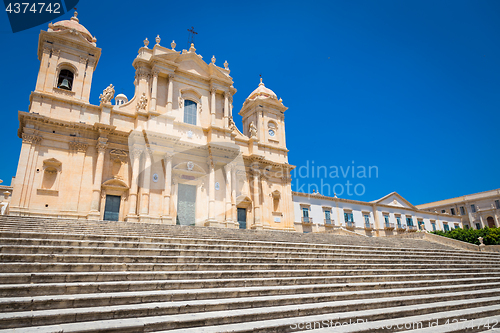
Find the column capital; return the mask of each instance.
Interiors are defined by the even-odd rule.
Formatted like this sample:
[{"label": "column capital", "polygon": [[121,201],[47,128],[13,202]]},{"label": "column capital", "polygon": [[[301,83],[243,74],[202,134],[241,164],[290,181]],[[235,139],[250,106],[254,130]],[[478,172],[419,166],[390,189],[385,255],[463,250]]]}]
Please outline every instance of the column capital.
[{"label": "column capital", "polygon": [[129,152],[131,157],[134,159],[140,158],[141,154],[143,153],[143,149],[137,148],[139,147],[133,147]]},{"label": "column capital", "polygon": [[170,73],[167,75],[169,80],[173,80],[171,79],[175,78],[175,74],[171,73]]},{"label": "column capital", "polygon": [[156,68],[153,68],[152,73],[153,77],[156,77],[157,78],[160,72],[160,70]]},{"label": "column capital", "polygon": [[99,152],[105,152],[108,146],[107,141],[109,140],[106,138],[100,137],[98,140],[96,147]]},{"label": "column capital", "polygon": [[163,155],[163,159],[167,161],[171,161],[173,157],[174,154],[170,152],[165,153]]},{"label": "column capital", "polygon": [[23,143],[26,143],[37,144],[42,140],[42,136],[41,136],[34,134],[29,134],[23,133],[22,135],[22,139]]},{"label": "column capital", "polygon": [[212,86],[210,87],[210,91],[212,95],[216,93],[217,89],[216,87]]}]

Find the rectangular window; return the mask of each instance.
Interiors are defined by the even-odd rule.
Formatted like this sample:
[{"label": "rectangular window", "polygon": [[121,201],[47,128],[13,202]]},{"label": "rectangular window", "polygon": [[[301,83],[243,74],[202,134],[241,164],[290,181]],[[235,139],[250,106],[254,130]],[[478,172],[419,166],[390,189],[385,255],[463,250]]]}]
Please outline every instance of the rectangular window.
[{"label": "rectangular window", "polygon": [[369,215],[364,215],[365,223],[366,226],[369,227],[370,227],[370,219]]},{"label": "rectangular window", "polygon": [[455,212],[455,208],[451,208],[450,213],[451,211],[451,215],[456,215]]},{"label": "rectangular window", "polygon": [[309,221],[309,208],[307,207],[303,207],[302,209],[303,219],[302,217],[303,222],[304,222],[308,223]]},{"label": "rectangular window", "polygon": [[398,227],[399,226],[401,226],[401,219],[398,215],[398,217],[396,217]]},{"label": "rectangular window", "polygon": [[194,102],[189,100],[185,100],[184,103],[184,123],[195,125],[196,125],[197,107],[197,103]]},{"label": "rectangular window", "polygon": [[325,223],[327,224],[331,224],[331,211],[329,210],[325,210]]},{"label": "rectangular window", "polygon": [[413,222],[412,217],[407,217],[406,220],[408,226],[413,226]]},{"label": "rectangular window", "polygon": [[448,224],[443,224],[444,229],[445,233],[447,231],[449,231],[449,227]]},{"label": "rectangular window", "polygon": [[474,213],[476,213],[476,207],[473,203],[471,206],[471,211]]},{"label": "rectangular window", "polygon": [[425,230],[425,225],[423,221],[418,221],[418,224],[419,230]]},{"label": "rectangular window", "polygon": [[468,230],[469,229],[469,225],[465,224],[465,229]]},{"label": "rectangular window", "polygon": [[460,211],[461,215],[466,215],[465,210],[466,209],[462,206],[460,206]]},{"label": "rectangular window", "polygon": [[474,224],[476,225],[476,229],[479,230],[481,229],[481,224],[479,223]]},{"label": "rectangular window", "polygon": [[346,223],[349,222],[351,223],[354,222],[353,218],[353,214],[351,213],[344,213],[344,218]]},{"label": "rectangular window", "polygon": [[434,231],[438,230],[436,228],[436,223],[434,222],[431,223],[433,231]]},{"label": "rectangular window", "polygon": [[455,229],[459,228],[459,224],[457,223],[455,223],[454,227]]},{"label": "rectangular window", "polygon": [[389,221],[389,215],[384,215],[384,218],[386,226],[389,226],[390,222]]},{"label": "rectangular window", "polygon": [[500,209],[500,200],[495,200],[495,204],[497,209]]}]

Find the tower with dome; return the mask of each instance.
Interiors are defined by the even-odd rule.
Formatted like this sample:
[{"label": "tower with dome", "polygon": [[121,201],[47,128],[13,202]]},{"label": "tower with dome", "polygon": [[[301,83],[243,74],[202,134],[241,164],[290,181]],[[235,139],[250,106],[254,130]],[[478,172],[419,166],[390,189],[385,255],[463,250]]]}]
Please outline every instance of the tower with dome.
[{"label": "tower with dome", "polygon": [[40,66],[35,89],[30,96],[29,111],[19,111],[20,126],[17,134],[23,140],[9,214],[16,215],[139,222],[253,229],[270,229],[294,231],[294,222],[290,172],[293,168],[288,162],[284,121],[286,108],[276,94],[261,82],[245,101],[239,113],[243,119],[242,131],[234,124],[232,98],[236,91],[227,61],[219,67],[214,56],[207,64],[192,45],[188,50],[176,50],[175,42],[163,47],[159,35],[152,46],[146,38],[133,63],[136,73],[134,79],[135,93],[130,99],[122,93],[116,97],[112,81],[108,87],[100,87],[100,105],[89,103],[93,75],[101,55],[101,49],[96,46],[96,38],[81,24],[76,13],[71,19],[49,24],[48,30],[40,33],[38,51]]}]

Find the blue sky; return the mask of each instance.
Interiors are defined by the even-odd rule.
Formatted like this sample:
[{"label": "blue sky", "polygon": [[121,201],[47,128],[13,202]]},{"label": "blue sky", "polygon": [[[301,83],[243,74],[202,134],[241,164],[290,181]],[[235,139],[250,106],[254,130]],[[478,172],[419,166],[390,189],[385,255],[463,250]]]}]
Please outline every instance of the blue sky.
[{"label": "blue sky", "polygon": [[[377,166],[379,176],[368,179],[351,176],[322,179],[332,187],[339,183],[345,190],[341,197],[362,200],[375,200],[395,190],[414,204],[418,204],[500,187],[499,167],[500,81],[500,1],[369,1],[351,0],[337,1],[237,2],[189,1],[99,1],[81,0],[78,7],[80,21],[97,39],[102,55],[94,75],[91,102],[98,105],[98,95],[111,83],[131,99],[133,92],[134,69],[131,64],[146,37],[152,42],[158,33],[166,47],[175,38],[177,49],[186,48],[189,27],[194,26],[197,33],[194,45],[207,62],[214,54],[220,67],[227,59],[237,93],[234,97],[234,114],[238,112],[245,98],[257,87],[261,73],[267,87],[273,89],[289,109],[285,114],[289,162],[297,166],[310,165],[343,168]],[[2,134],[5,140],[0,176],[7,185],[16,172],[21,142],[17,135],[18,124],[17,110],[28,111],[30,92],[34,89],[38,70],[37,43],[40,29],[47,29],[47,24],[14,34],[10,30],[5,12],[0,15],[0,32],[2,73],[0,83],[3,117]],[[295,190],[303,184],[321,185],[319,178],[300,179],[295,177],[292,184]],[[360,196],[347,194],[346,181],[358,185]],[[235,122],[241,129],[241,118],[235,115]],[[71,13],[60,19],[68,19]]]}]

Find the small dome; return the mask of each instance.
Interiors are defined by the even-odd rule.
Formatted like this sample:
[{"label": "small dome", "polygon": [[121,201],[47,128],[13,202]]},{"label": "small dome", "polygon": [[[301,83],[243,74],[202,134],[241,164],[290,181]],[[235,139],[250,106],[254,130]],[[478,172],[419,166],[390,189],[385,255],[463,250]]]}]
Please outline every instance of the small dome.
[{"label": "small dome", "polygon": [[115,98],[115,105],[118,105],[116,106],[122,105],[128,102],[128,98],[123,94],[118,94]]},{"label": "small dome", "polygon": [[260,80],[259,86],[251,93],[247,99],[248,100],[252,100],[258,97],[271,98],[277,99],[277,95],[270,89],[266,87],[262,81],[262,77]]},{"label": "small dome", "polygon": [[84,26],[79,23],[79,19],[77,17],[78,14],[75,10],[74,16],[69,20],[65,20],[57,22],[53,24],[49,24],[49,31],[55,31],[74,30],[78,32],[91,43],[95,45],[96,39],[91,34]]}]

